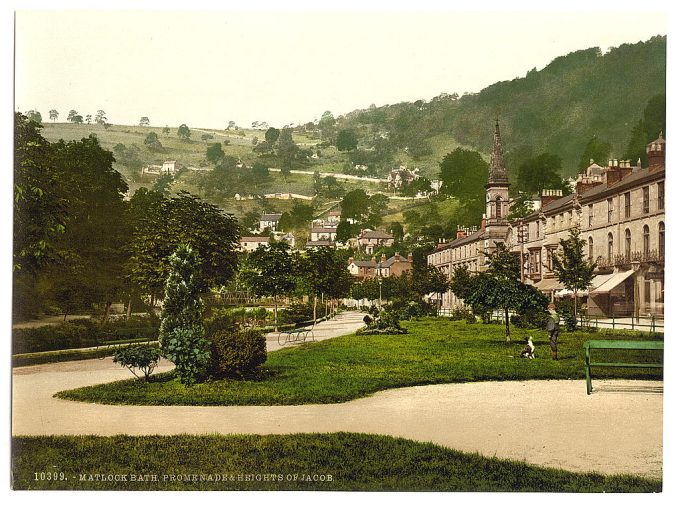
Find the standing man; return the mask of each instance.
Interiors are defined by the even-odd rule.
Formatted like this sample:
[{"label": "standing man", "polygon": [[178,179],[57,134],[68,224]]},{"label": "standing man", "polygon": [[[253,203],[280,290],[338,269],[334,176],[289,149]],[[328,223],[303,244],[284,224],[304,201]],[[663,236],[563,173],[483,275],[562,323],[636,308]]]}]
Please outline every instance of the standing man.
[{"label": "standing man", "polygon": [[559,334],[559,325],[560,319],[559,314],[555,311],[556,307],[554,303],[550,303],[548,306],[549,316],[547,322],[546,329],[549,335],[549,343],[551,348],[552,354],[552,359],[557,361],[557,341]]}]

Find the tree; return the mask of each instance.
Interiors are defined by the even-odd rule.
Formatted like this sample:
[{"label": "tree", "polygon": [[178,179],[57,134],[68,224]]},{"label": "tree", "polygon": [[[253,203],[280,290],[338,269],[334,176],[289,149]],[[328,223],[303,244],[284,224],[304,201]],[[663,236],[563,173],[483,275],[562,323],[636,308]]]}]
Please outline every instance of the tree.
[{"label": "tree", "polygon": [[179,126],[177,133],[178,137],[183,141],[188,142],[190,138],[191,134],[191,131],[186,124],[183,124]]},{"label": "tree", "polygon": [[401,242],[404,237],[404,229],[402,224],[397,221],[391,222],[388,228],[388,232],[393,236],[396,242]]},{"label": "tree", "polygon": [[97,110],[95,117],[95,123],[102,125],[104,125],[107,123],[107,119],[105,111],[101,110]]},{"label": "tree", "polygon": [[532,199],[530,195],[526,193],[520,193],[517,197],[513,199],[510,207],[509,218],[512,220],[524,218],[533,212],[533,203]]},{"label": "tree", "polygon": [[218,164],[224,158],[225,154],[220,143],[214,143],[207,147],[206,152],[206,159],[210,162],[214,164]]},{"label": "tree", "polygon": [[120,348],[115,352],[113,359],[113,363],[118,363],[123,367],[127,368],[137,379],[141,378],[135,371],[136,368],[142,372],[144,380],[148,382],[150,375],[156,367],[161,357],[160,349],[151,345],[139,344],[137,345],[131,345]]},{"label": "tree", "polygon": [[40,112],[35,110],[29,110],[25,114],[29,121],[32,121],[38,124],[42,124],[42,117]]},{"label": "tree", "polygon": [[150,121],[148,117],[144,116],[140,118],[139,122],[139,126],[143,127],[147,127],[150,125]]},{"label": "tree", "polygon": [[170,133],[170,129],[167,125],[162,129],[162,133],[166,136],[168,136]]},{"label": "tree", "polygon": [[170,186],[171,186],[175,178],[169,173],[164,173],[157,178],[152,187],[152,191],[155,191],[161,193],[166,196],[169,195]]},{"label": "tree", "polygon": [[548,153],[543,153],[528,160],[521,164],[518,171],[517,188],[520,191],[532,194],[541,193],[543,189],[553,189],[562,187],[562,179],[560,175],[562,164],[561,160],[558,156]]},{"label": "tree", "polygon": [[333,140],[333,135],[335,127],[336,121],[331,112],[326,110],[322,115],[318,123],[318,126],[321,134],[321,138],[329,142]]},{"label": "tree", "polygon": [[659,94],[650,99],[643,113],[643,116],[633,128],[631,132],[627,149],[624,157],[631,160],[634,164],[637,159],[641,159],[642,165],[647,166],[646,144],[659,137],[659,133],[666,130],[666,98],[665,94]]},{"label": "tree", "polygon": [[594,162],[602,166],[606,166],[608,160],[612,149],[611,143],[600,140],[597,136],[593,136],[586,145],[578,166],[580,171],[584,171],[593,162]]},{"label": "tree", "polygon": [[488,178],[488,166],[481,156],[478,152],[458,148],[447,154],[440,163],[440,178],[442,182],[441,192],[446,195],[457,198],[463,202],[467,202],[471,200],[478,200],[480,194],[483,194],[485,185]]},{"label": "tree", "polygon": [[85,116],[85,121],[87,125],[91,124],[92,120],[92,115],[89,114]]},{"label": "tree", "polygon": [[50,121],[51,119],[54,123],[58,118],[59,116],[59,112],[55,109],[51,109],[49,112]]},{"label": "tree", "polygon": [[154,132],[149,132],[145,138],[144,143],[148,148],[153,149],[158,149],[162,148],[162,144],[160,142],[158,135]]},{"label": "tree", "polygon": [[273,127],[271,127],[266,130],[265,135],[265,140],[271,147],[275,144],[278,139],[280,135],[280,130],[277,129]]},{"label": "tree", "polygon": [[203,133],[201,136],[201,140],[208,141],[206,140],[214,139],[214,135],[209,133]]},{"label": "tree", "polygon": [[71,122],[73,122],[73,118],[78,115],[78,113],[77,111],[72,109],[73,110],[70,110],[67,116],[67,120]]},{"label": "tree", "polygon": [[560,250],[556,253],[552,253],[553,269],[561,283],[568,289],[574,293],[574,316],[578,321],[578,290],[584,291],[588,289],[594,276],[594,272],[596,264],[585,258],[584,253],[585,240],[581,239],[577,228],[571,228],[568,238],[560,240]]},{"label": "tree", "polygon": [[276,153],[281,165],[281,172],[284,177],[290,174],[290,170],[292,169],[295,162],[300,151],[300,149],[293,140],[292,135],[292,129],[288,128],[285,128],[281,130],[277,143],[277,153]]},{"label": "tree", "polygon": [[210,343],[205,337],[205,329],[202,321],[204,305],[200,297],[201,286],[199,265],[200,261],[198,254],[188,245],[180,245],[168,260],[169,266],[169,273],[165,286],[165,292],[159,332],[159,340],[164,356],[175,364],[177,373],[181,382],[186,385],[193,385],[205,372],[210,360]]},{"label": "tree", "polygon": [[234,129],[236,128],[236,124],[235,121],[232,120],[228,122],[227,130]]},{"label": "tree", "polygon": [[[479,307],[485,312],[489,312],[494,309],[502,309],[504,313],[506,340],[510,342],[510,333],[509,314],[510,310],[524,313],[544,309],[547,304],[547,298],[534,287],[523,284],[520,280],[520,264],[518,255],[514,254],[501,242],[497,242],[495,251],[485,254],[488,262],[488,270],[471,278],[471,286],[464,290],[466,296],[465,301],[474,308]],[[460,272],[455,272],[460,276]]]},{"label": "tree", "polygon": [[169,269],[168,258],[182,243],[190,246],[200,257],[198,282],[202,291],[212,286],[220,286],[225,284],[232,278],[237,266],[236,250],[238,246],[239,231],[237,220],[231,215],[226,214],[216,206],[208,203],[182,190],[176,197],[164,198],[151,206],[135,226],[131,243],[131,258],[128,263],[131,280],[143,291],[151,295],[152,301],[157,297],[168,275]]},{"label": "tree", "polygon": [[27,117],[19,113],[15,113],[14,147],[14,202],[13,269],[27,275],[33,276],[44,263],[55,261],[55,247],[57,238],[64,233],[67,216],[65,212],[66,201],[59,192],[58,172],[51,155],[51,146],[40,134],[41,125],[29,121]]},{"label": "tree", "polygon": [[353,283],[353,279],[346,267],[346,263],[337,250],[326,248],[316,248],[306,252],[299,266],[299,270],[309,291],[314,295],[314,309],[313,316],[315,321],[317,317],[317,298],[324,295],[328,298],[333,299],[342,298],[348,294]]},{"label": "tree", "polygon": [[248,255],[244,276],[245,281],[256,296],[272,296],[274,303],[275,331],[278,331],[278,305],[279,297],[291,293],[296,286],[293,270],[293,261],[289,252],[288,244],[279,242],[263,247],[259,247]]},{"label": "tree", "polygon": [[335,143],[336,146],[339,151],[351,151],[356,149],[358,145],[358,141],[357,136],[355,130],[351,129],[343,129],[338,132]]}]

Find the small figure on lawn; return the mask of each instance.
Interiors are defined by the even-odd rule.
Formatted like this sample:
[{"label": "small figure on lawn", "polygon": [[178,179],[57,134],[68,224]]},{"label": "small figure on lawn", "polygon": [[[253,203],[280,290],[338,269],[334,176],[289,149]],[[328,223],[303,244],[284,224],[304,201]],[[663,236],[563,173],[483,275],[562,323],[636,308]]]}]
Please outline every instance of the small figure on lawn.
[{"label": "small figure on lawn", "polygon": [[532,341],[532,339],[530,335],[526,340],[526,345],[520,354],[520,358],[535,359],[535,355],[534,353],[535,347]]},{"label": "small figure on lawn", "polygon": [[560,319],[559,314],[555,311],[556,307],[554,303],[550,303],[548,306],[549,315],[546,326],[546,330],[548,331],[549,339],[549,343],[551,348],[552,354],[552,359],[557,361],[557,341],[559,334],[559,327]]}]

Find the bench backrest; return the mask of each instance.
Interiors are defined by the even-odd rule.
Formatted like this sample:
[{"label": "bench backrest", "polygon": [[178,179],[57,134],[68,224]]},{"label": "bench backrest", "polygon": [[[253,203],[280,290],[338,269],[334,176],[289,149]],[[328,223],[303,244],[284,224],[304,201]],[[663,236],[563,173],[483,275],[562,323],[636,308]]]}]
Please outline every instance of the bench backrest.
[{"label": "bench backrest", "polygon": [[589,340],[584,343],[584,348],[597,349],[620,349],[643,350],[664,350],[664,342],[660,341],[638,341],[616,340]]}]

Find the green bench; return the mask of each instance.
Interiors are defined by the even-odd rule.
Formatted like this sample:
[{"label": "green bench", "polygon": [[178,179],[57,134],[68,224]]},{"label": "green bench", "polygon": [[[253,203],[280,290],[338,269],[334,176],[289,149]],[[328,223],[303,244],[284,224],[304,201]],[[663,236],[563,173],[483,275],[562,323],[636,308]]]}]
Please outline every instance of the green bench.
[{"label": "green bench", "polygon": [[592,382],[591,367],[611,367],[634,368],[664,368],[662,363],[601,362],[595,362],[591,361],[591,350],[595,349],[640,350],[658,350],[663,351],[664,343],[657,341],[636,341],[614,340],[589,340],[584,343],[585,355],[585,363],[587,394],[591,394],[592,390]]}]

